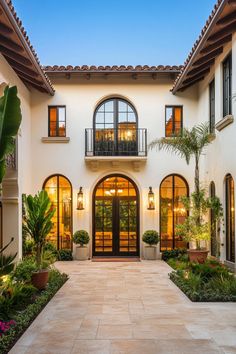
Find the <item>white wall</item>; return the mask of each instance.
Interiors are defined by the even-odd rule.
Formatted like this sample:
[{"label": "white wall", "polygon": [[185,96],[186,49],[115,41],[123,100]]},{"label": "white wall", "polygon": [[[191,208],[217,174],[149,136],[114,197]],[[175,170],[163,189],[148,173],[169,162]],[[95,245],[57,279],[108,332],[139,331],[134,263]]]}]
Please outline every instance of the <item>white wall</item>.
[{"label": "white wall", "polygon": [[[158,80],[117,80],[113,79],[103,80],[90,79],[90,81],[71,78],[70,80],[62,79],[53,82],[56,92],[54,97],[46,96],[37,92],[33,92],[32,101],[32,193],[36,192],[41,189],[44,181],[49,175],[58,173],[66,176],[72,183],[74,196],[73,217],[73,224],[74,230],[84,228],[92,234],[92,195],[93,189],[99,179],[110,173],[122,173],[133,179],[139,188],[141,199],[141,235],[144,230],[151,228],[159,229],[159,187],[163,178],[172,173],[177,173],[185,177],[191,188],[193,183],[193,165],[187,166],[185,162],[179,158],[165,152],[149,151],[147,161],[138,173],[134,171],[131,163],[120,164],[119,168],[113,167],[109,164],[104,165],[96,172],[92,172],[85,162],[85,128],[93,128],[93,114],[97,105],[101,100],[111,96],[120,96],[128,99],[137,110],[139,122],[139,128],[148,128],[148,142],[155,138],[159,138],[165,135],[165,105],[178,104],[183,106],[183,117],[185,126],[191,126],[195,123],[197,108],[197,102],[194,88],[181,97],[174,96],[170,91],[173,82],[162,82]],[[72,140],[67,144],[46,144],[41,142],[41,138],[47,136],[48,130],[48,105],[58,105],[66,105],[67,135]],[[76,196],[79,186],[83,187],[86,200],[85,210],[80,212],[76,211]],[[156,211],[147,211],[147,195],[149,186],[153,187],[156,199]]]},{"label": "white wall", "polygon": [[14,250],[18,251],[18,256],[21,256],[21,239],[22,231],[21,222],[22,224],[21,215],[21,197],[22,193],[31,193],[31,187],[31,127],[30,96],[29,91],[18,77],[12,68],[8,64],[3,56],[0,53],[0,82],[2,90],[6,83],[11,86],[17,85],[18,95],[21,101],[22,122],[18,137],[18,165],[16,171],[8,171],[3,182],[3,237],[4,245],[12,236],[16,239],[10,250]]},{"label": "white wall", "polygon": [[[205,156],[203,156],[201,168],[202,168],[205,185],[207,189],[211,181],[214,181],[216,186],[216,193],[220,198],[224,207],[225,197],[225,189],[224,181],[226,174],[230,173],[236,182],[236,165],[235,161],[236,151],[236,123],[235,121],[219,132],[216,129],[216,137],[212,144],[206,149]],[[225,46],[224,51],[217,59],[210,73],[199,86],[198,122],[202,122],[209,121],[209,84],[215,76],[215,100],[216,104],[215,109],[215,113],[216,123],[220,121],[223,117],[223,95],[222,72],[222,63],[232,49],[232,92],[234,97],[232,103],[232,113],[235,120],[236,116],[236,36],[235,32],[232,42]],[[221,241],[224,246],[221,247],[221,258],[225,259],[225,234],[221,231]]]}]

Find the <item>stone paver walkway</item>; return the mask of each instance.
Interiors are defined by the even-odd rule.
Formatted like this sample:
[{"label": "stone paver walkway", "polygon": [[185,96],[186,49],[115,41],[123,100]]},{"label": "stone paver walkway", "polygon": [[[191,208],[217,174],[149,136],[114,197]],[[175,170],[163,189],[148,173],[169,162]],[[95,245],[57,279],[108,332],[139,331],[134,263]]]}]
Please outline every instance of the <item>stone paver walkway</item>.
[{"label": "stone paver walkway", "polygon": [[73,354],[97,353],[104,354],[112,353],[143,354],[213,354],[219,353],[230,354],[236,353],[236,304],[230,303],[191,303],[168,278],[169,266],[162,261],[145,261],[134,263],[114,263],[76,262],[59,262],[56,267],[70,274],[70,278],[32,324],[10,352],[10,354],[36,354],[40,353]]}]

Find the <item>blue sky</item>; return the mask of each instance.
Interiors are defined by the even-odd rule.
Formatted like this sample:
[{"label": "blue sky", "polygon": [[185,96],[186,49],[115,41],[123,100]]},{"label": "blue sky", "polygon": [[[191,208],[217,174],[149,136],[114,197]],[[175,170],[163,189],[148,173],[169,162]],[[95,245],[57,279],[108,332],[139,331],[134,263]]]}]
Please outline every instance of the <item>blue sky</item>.
[{"label": "blue sky", "polygon": [[183,63],[200,32],[214,5],[215,0],[104,0],[12,0],[17,12],[43,65],[84,65],[122,65],[135,65],[142,64],[155,65],[164,64],[177,65]]}]

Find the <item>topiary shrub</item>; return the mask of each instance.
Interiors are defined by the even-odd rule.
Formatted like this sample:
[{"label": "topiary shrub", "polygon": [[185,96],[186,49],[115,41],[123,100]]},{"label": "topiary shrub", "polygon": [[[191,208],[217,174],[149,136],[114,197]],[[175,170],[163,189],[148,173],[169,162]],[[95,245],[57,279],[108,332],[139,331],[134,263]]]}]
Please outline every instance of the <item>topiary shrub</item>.
[{"label": "topiary shrub", "polygon": [[88,232],[84,230],[78,230],[80,231],[76,231],[73,236],[73,242],[78,245],[83,246],[88,244],[90,239]]},{"label": "topiary shrub", "polygon": [[143,242],[144,242],[150,246],[158,244],[159,240],[159,235],[157,231],[153,230],[148,230],[146,231],[145,231],[142,237]]},{"label": "topiary shrub", "polygon": [[63,261],[72,261],[73,259],[72,253],[71,249],[62,249],[58,251],[58,260]]},{"label": "topiary shrub", "polygon": [[179,258],[186,255],[187,253],[187,249],[181,248],[177,248],[179,249],[175,249],[162,251],[162,258],[164,261],[168,261],[171,258]]}]

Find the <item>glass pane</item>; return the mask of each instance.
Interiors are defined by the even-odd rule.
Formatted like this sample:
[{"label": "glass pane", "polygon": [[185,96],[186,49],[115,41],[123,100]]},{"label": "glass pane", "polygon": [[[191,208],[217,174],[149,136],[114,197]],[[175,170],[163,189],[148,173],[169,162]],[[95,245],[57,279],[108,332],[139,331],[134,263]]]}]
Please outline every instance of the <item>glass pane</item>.
[{"label": "glass pane", "polygon": [[57,108],[55,107],[50,107],[49,110],[49,118],[50,122],[56,122],[57,118]]},{"label": "glass pane", "polygon": [[114,102],[112,99],[111,101],[107,101],[105,104],[105,111],[108,112],[113,112],[114,110]]},{"label": "glass pane", "polygon": [[65,118],[65,107],[58,107],[58,120],[62,122],[63,121],[64,123],[66,119]]},{"label": "glass pane", "polygon": [[55,245],[58,249],[71,249],[72,221],[72,198],[71,187],[69,181],[65,177],[59,176],[52,176],[46,183],[44,188],[48,193],[50,199],[52,203],[52,205],[56,210],[52,219],[53,223],[53,227],[51,231],[48,236],[47,240]]},{"label": "glass pane", "polygon": [[172,107],[166,107],[166,136],[169,137],[173,135],[173,111]]},{"label": "glass pane", "polygon": [[161,250],[176,248],[181,248],[186,247],[186,243],[179,237],[175,236],[175,231],[176,225],[181,223],[185,220],[187,213],[181,200],[181,196],[187,196],[188,191],[187,186],[185,182],[181,177],[174,175],[168,177],[162,182],[160,191],[161,197],[160,211],[161,215]]},{"label": "glass pane", "polygon": [[97,112],[96,115],[96,123],[104,123],[104,113]]},{"label": "glass pane", "polygon": [[127,102],[126,104],[124,101],[119,101],[118,104],[118,108],[119,112],[127,112],[128,108]]}]

